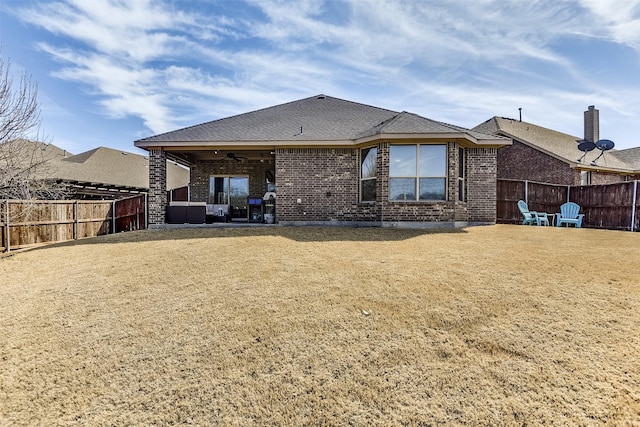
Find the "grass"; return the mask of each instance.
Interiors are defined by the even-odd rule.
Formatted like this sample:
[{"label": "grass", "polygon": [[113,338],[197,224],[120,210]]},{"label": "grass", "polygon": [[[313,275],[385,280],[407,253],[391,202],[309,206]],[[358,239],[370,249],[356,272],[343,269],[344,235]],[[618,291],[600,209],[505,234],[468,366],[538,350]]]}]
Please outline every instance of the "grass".
[{"label": "grass", "polygon": [[589,425],[640,425],[640,234],[616,231],[499,225],[451,232],[381,229],[307,228],[196,229],[130,232],[41,248],[0,258],[0,425],[408,425]]}]

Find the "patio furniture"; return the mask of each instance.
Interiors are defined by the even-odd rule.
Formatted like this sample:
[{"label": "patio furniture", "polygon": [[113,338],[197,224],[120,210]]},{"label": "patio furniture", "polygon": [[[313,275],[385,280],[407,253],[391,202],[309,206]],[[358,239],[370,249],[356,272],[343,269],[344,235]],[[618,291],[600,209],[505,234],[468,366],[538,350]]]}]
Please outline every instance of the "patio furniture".
[{"label": "patio furniture", "polygon": [[580,206],[573,202],[568,202],[563,204],[560,208],[561,212],[556,215],[556,226],[559,227],[563,224],[569,225],[573,225],[577,228],[581,228],[584,214],[579,214]]},{"label": "patio furniture", "polygon": [[521,199],[518,203],[518,207],[524,218],[522,225],[535,225],[540,226],[544,224],[546,226],[550,225],[547,213],[542,212],[530,211],[526,202]]}]

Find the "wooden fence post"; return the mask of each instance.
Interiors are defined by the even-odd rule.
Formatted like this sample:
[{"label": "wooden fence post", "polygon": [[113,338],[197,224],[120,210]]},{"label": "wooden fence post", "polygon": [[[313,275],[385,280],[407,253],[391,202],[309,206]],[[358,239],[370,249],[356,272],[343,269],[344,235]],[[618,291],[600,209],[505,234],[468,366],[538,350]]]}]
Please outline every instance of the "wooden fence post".
[{"label": "wooden fence post", "polygon": [[10,252],[10,231],[9,210],[9,201],[8,198],[5,202],[5,225],[6,247],[6,252]]},{"label": "wooden fence post", "polygon": [[78,202],[76,199],[74,202],[73,209],[73,213],[74,221],[73,225],[72,236],[74,240],[78,240],[79,231],[78,233],[79,225],[79,215]]},{"label": "wooden fence post", "polygon": [[116,229],[116,200],[113,200],[112,205],[112,234],[114,234],[117,232]]},{"label": "wooden fence post", "polygon": [[631,231],[633,232],[635,231],[636,211],[637,196],[638,180],[635,180],[634,183],[633,190],[632,205],[631,226]]}]

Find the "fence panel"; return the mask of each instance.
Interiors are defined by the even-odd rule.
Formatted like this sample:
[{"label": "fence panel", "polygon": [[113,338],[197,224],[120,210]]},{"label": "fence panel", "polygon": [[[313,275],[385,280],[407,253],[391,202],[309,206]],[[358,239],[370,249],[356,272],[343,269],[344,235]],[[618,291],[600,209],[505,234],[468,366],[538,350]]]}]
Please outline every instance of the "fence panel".
[{"label": "fence panel", "polygon": [[188,186],[177,188],[167,191],[167,200],[172,201],[188,201],[189,199],[189,190]]},{"label": "fence panel", "polygon": [[517,206],[517,201],[525,199],[525,181],[503,180],[498,180],[497,191],[497,222],[502,223],[509,223],[513,224],[522,222],[521,215]]},{"label": "fence panel", "polygon": [[146,199],[144,194],[139,196],[133,197],[116,201],[116,222],[115,232],[132,231],[146,228],[145,218],[146,212]]},{"label": "fence panel", "polygon": [[0,201],[0,228],[1,250],[4,251],[42,244],[60,242],[90,237],[122,231],[127,231],[146,228],[146,199],[144,194],[130,198],[113,201],[86,201],[82,200],[48,201],[34,201],[4,200]]},{"label": "fence panel", "polygon": [[108,234],[111,232],[111,221],[113,214],[112,201],[77,201],[77,213],[75,218],[76,222],[76,232],[73,238],[78,239],[82,238],[95,237],[99,235]]},{"label": "fence panel", "polygon": [[582,227],[640,231],[640,196],[637,182],[625,182],[603,185],[579,186],[564,186],[524,181],[505,180],[499,179],[497,183],[497,223],[520,223],[523,218],[517,208],[517,200],[527,200],[530,210],[552,213],[560,212],[560,206],[568,200],[581,205],[581,213],[585,214]]},{"label": "fence panel", "polygon": [[[535,211],[551,213],[556,213],[560,211],[560,206],[567,201],[567,195],[568,187],[566,186],[551,184],[546,184],[534,182],[528,182],[528,205],[530,210]],[[517,213],[521,216],[519,212]]]},{"label": "fence panel", "polygon": [[581,206],[581,213],[585,214],[583,222],[583,227],[627,230],[631,230],[631,221],[633,210],[633,198],[634,182],[623,182],[612,184],[602,185],[580,186],[571,187],[571,201],[573,201]]}]

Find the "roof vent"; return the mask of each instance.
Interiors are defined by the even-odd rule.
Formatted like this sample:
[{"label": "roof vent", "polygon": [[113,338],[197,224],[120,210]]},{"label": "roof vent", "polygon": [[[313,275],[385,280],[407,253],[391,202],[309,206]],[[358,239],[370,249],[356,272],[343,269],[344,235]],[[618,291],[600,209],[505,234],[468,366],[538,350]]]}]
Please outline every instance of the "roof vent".
[{"label": "roof vent", "polygon": [[324,95],[320,95],[316,98],[320,100],[320,99],[324,99],[327,97]]}]

